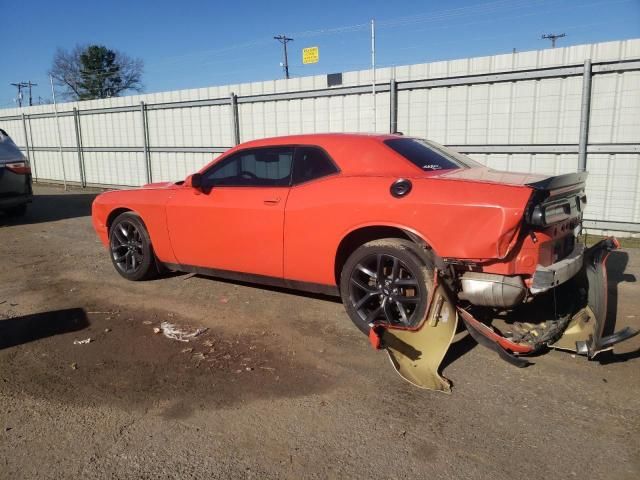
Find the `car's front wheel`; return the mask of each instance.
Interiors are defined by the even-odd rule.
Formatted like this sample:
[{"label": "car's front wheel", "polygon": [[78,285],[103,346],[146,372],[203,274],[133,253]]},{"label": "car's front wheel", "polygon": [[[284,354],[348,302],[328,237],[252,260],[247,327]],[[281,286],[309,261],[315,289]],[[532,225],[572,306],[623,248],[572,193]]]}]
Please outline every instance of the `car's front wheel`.
[{"label": "car's front wheel", "polygon": [[131,212],[126,212],[119,215],[112,224],[109,231],[109,244],[112,263],[120,275],[129,280],[135,281],[149,279],[158,273],[153,249],[147,229],[139,216]]},{"label": "car's front wheel", "polygon": [[433,268],[418,251],[418,246],[407,240],[392,238],[372,241],[360,246],[349,256],[341,272],[340,289],[342,300],[346,310],[352,321],[363,332],[367,334],[372,324],[394,325],[410,328],[417,326],[424,318],[428,303],[428,298],[433,285]]}]

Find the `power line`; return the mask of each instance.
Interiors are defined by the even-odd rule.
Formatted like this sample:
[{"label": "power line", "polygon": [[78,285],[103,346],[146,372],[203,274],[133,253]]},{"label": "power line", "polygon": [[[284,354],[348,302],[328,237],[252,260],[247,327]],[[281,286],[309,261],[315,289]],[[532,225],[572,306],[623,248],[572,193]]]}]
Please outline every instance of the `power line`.
[{"label": "power line", "polygon": [[551,40],[552,49],[553,48],[555,48],[557,39],[565,37],[566,35],[565,33],[559,34],[555,34],[552,33],[548,34],[543,34],[540,39],[547,39]]},{"label": "power line", "polygon": [[[378,22],[379,28],[386,29],[394,29],[408,25],[438,23],[447,20],[451,20],[461,17],[490,15],[500,12],[525,8],[549,3],[552,0],[495,0],[488,2],[462,7],[437,11],[433,13],[401,17]],[[197,58],[216,56],[232,53],[236,50],[251,48],[263,45],[270,40],[264,39],[256,39],[256,40],[214,49],[161,58],[157,61],[146,65],[153,70],[157,70],[157,66],[166,64],[199,59]],[[291,37],[300,38],[305,38],[328,35],[333,35],[357,32],[367,30],[370,26],[370,22],[357,24],[294,32]],[[634,1],[636,0],[618,0],[619,2]]]},{"label": "power line", "polygon": [[[529,0],[498,0],[485,3],[450,9],[441,10],[434,13],[413,15],[378,22],[378,26],[382,28],[395,28],[411,24],[428,23],[435,22],[458,17],[472,15],[474,16],[491,14],[508,10],[515,10],[530,7],[534,4],[545,3],[549,0],[536,0],[532,2]],[[361,23],[358,24],[304,31],[293,33],[297,37],[311,37],[321,35],[347,33],[369,29],[370,23]]]},{"label": "power line", "polygon": [[[376,22],[377,36],[383,40],[393,41],[392,31],[399,29],[410,29],[414,31],[422,25],[423,30],[431,30],[445,28],[459,28],[464,25],[471,25],[494,21],[498,13],[504,13],[507,18],[520,18],[543,14],[547,12],[544,7],[554,5],[554,12],[558,5],[560,9],[575,8],[566,4],[566,0],[495,0],[488,2],[408,16],[397,17]],[[268,37],[209,50],[159,58],[155,63],[147,64],[155,71],[163,69],[166,64],[197,60],[199,66],[215,64],[221,65],[240,62],[240,59],[230,59],[214,58],[232,54],[240,50],[267,45],[271,41]],[[358,34],[369,27],[370,23],[359,23],[359,24],[325,28],[290,33],[291,37],[280,35],[274,38],[281,42],[285,51],[285,61],[282,65],[286,78],[295,77],[297,64],[289,65],[286,42],[296,39],[328,35],[329,36],[353,33]],[[580,6],[583,8],[606,4],[636,2],[638,0],[597,0]],[[341,52],[334,57],[336,67],[329,67],[325,64],[326,68],[343,69],[350,66],[336,60],[347,52]],[[91,73],[100,78],[111,75],[99,69],[86,69],[84,73]],[[233,71],[225,70],[224,75],[216,72],[217,76],[229,76],[234,73],[248,71],[246,68]],[[550,39],[553,48],[557,39],[567,35],[563,32],[554,39],[550,38],[551,34],[542,36],[543,39]],[[392,51],[425,48],[418,44],[411,46],[403,46]],[[410,63],[410,61],[387,63],[382,60],[377,66],[390,66],[398,64]],[[535,11],[530,13],[521,13],[522,9],[537,7]],[[470,41],[465,39],[442,42],[450,44]],[[474,18],[473,22],[460,23],[465,17]],[[585,24],[573,27],[564,26],[565,31],[572,28],[584,28]],[[501,38],[497,36],[483,36],[476,39]],[[352,66],[358,68],[366,68],[367,64],[364,63]],[[22,96],[19,90],[19,99],[21,103]],[[480,17],[486,19],[479,22]],[[288,40],[283,42],[280,37]]]},{"label": "power line", "polygon": [[501,0],[485,3],[438,11],[433,13],[408,16],[380,22],[380,27],[385,28],[395,28],[407,25],[436,22],[473,15],[474,16],[492,14],[509,10],[517,10],[523,8],[531,7],[536,4],[545,3],[546,0],[537,0],[533,2],[525,0],[514,1],[510,0]]},{"label": "power line", "polygon": [[289,73],[288,60],[287,47],[287,43],[294,40],[293,38],[290,38],[285,35],[280,35],[272,37],[282,43],[283,47],[284,59],[283,68],[285,75],[285,79],[290,79]]},{"label": "power line", "polygon": [[264,45],[270,41],[267,37],[249,42],[239,44],[235,44],[220,48],[193,52],[186,54],[176,55],[160,58],[156,61],[145,65],[145,67],[155,67],[159,65],[172,64],[193,59],[197,60],[201,57],[219,56],[231,53],[234,53],[235,50],[252,48]]},{"label": "power line", "polygon": [[[399,27],[409,24],[438,22],[450,18],[471,15],[475,16],[491,14],[497,11],[514,10],[532,6],[532,0],[497,0],[490,2],[451,9],[447,9],[428,14],[420,14],[409,17],[401,17],[378,23],[383,28],[392,28]],[[203,57],[216,56],[231,53],[239,49],[247,49],[266,44],[270,40],[262,38],[244,43],[240,43],[219,48],[160,58],[156,61],[145,65],[150,68],[160,65],[185,61],[192,59],[196,60]],[[357,24],[296,32],[291,35],[296,38],[305,38],[326,35],[343,34],[370,29],[370,22]],[[534,0],[533,3],[547,3],[552,0]],[[634,0],[618,0],[622,1],[636,1]]]}]

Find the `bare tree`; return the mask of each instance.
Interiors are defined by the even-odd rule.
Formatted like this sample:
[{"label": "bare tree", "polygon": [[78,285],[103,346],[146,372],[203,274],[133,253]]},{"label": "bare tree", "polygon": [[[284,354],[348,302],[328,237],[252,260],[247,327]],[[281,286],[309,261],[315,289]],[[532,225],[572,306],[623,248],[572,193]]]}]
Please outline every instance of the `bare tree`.
[{"label": "bare tree", "polygon": [[141,80],[143,69],[143,63],[141,59],[134,59],[123,53],[100,45],[78,45],[71,50],[58,49],[54,57],[52,66],[49,72],[57,85],[63,88],[63,96],[68,99],[75,100],[84,100],[106,98],[117,96],[127,91],[142,91],[143,87]]}]

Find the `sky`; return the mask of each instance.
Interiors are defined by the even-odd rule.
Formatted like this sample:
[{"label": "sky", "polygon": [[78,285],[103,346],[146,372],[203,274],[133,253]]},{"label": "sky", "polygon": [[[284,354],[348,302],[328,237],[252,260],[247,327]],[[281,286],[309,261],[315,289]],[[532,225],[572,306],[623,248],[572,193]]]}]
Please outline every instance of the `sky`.
[{"label": "sky", "polygon": [[[0,71],[0,109],[15,106],[16,88],[9,83],[29,80],[38,84],[33,91],[34,99],[51,97],[48,74],[56,48],[71,49],[77,44],[100,44],[143,60],[145,65],[143,80],[145,93],[282,78],[282,45],[272,37],[283,33],[295,40],[288,44],[291,76],[305,76],[370,68],[370,21],[373,17],[376,23],[376,64],[382,67],[494,54],[548,48],[551,42],[539,38],[545,33],[565,33],[566,37],[558,40],[558,47],[640,37],[640,0],[370,0],[282,0],[275,2],[252,0],[223,1],[61,0],[56,1],[32,0],[16,9],[15,4],[0,0],[0,43],[3,47]],[[315,65],[302,65],[302,47],[319,46],[321,60]]]}]

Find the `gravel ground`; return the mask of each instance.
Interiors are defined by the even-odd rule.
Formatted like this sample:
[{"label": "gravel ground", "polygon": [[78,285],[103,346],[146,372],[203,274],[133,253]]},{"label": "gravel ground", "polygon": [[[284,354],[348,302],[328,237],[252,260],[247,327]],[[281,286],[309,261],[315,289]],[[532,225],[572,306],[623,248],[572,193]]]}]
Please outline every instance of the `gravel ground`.
[{"label": "gravel ground", "polygon": [[[0,216],[0,477],[8,479],[33,478],[439,478],[450,479],[575,478],[640,479],[640,340],[638,336],[596,362],[555,351],[534,358],[535,366],[517,370],[461,333],[445,360],[444,374],[455,383],[452,396],[416,389],[396,375],[383,352],[373,351],[335,300],[181,274],[143,283],[128,283],[117,275],[90,225],[90,204],[95,194],[79,190],[67,192],[39,185],[29,214],[17,222]],[[640,326],[640,250],[614,251],[609,261],[609,280],[618,326]],[[152,330],[164,322],[208,328],[207,332],[188,344],[168,339]],[[91,337],[89,344],[73,343]]]}]

